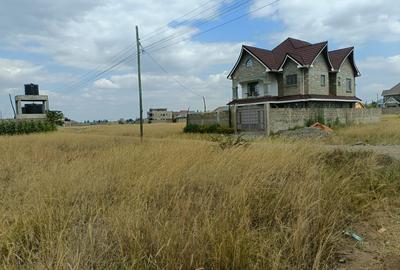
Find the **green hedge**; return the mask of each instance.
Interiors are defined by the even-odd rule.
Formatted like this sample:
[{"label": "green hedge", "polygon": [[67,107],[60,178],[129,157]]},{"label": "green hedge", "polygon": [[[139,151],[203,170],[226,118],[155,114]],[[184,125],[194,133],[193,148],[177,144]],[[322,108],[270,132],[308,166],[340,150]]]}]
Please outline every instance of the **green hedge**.
[{"label": "green hedge", "polygon": [[0,121],[0,135],[9,135],[28,134],[32,133],[45,132],[54,131],[57,129],[56,125],[49,122],[45,120],[3,120],[5,121]]},{"label": "green hedge", "polygon": [[184,132],[187,133],[208,133],[227,134],[232,134],[234,133],[234,129],[227,127],[221,126],[217,124],[211,125],[203,125],[189,124],[184,128]]}]

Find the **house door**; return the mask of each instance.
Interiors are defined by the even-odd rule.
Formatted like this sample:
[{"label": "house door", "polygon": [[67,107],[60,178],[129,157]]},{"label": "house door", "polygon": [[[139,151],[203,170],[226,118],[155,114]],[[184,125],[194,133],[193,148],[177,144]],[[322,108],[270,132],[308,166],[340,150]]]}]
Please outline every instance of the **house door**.
[{"label": "house door", "polygon": [[238,107],[237,112],[237,127],[239,131],[265,131],[265,116],[264,105],[250,105],[248,106]]}]

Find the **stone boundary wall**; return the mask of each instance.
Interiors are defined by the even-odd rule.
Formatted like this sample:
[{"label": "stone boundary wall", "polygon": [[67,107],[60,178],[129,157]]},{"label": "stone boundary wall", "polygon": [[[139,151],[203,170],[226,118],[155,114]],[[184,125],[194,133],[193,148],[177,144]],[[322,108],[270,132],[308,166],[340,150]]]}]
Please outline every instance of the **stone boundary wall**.
[{"label": "stone boundary wall", "polygon": [[337,123],[346,124],[351,124],[372,123],[380,121],[382,113],[382,109],[361,109],[339,108],[309,108],[305,109],[287,108],[270,108],[269,113],[267,127],[270,133],[275,133],[279,131],[287,130],[305,126],[309,122],[315,122],[319,121],[328,124],[333,124]]},{"label": "stone boundary wall", "polygon": [[218,124],[222,126],[229,127],[229,111],[225,111],[221,112],[217,112],[197,113],[193,113],[188,115],[188,118],[187,123],[190,124],[205,125],[209,125]]},{"label": "stone boundary wall", "polygon": [[400,114],[400,107],[392,107],[388,108],[383,108],[382,111],[383,114]]}]

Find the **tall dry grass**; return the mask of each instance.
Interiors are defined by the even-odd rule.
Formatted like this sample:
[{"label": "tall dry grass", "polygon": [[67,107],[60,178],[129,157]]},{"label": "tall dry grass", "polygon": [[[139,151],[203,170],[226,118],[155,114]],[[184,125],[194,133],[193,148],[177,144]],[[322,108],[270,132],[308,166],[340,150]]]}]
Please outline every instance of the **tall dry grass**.
[{"label": "tall dry grass", "polygon": [[371,206],[396,193],[397,186],[391,181],[399,177],[399,167],[397,163],[382,164],[381,160],[369,153],[354,154],[339,152],[325,153],[311,145],[287,145],[266,143],[222,150],[215,143],[197,140],[147,139],[141,145],[138,139],[125,136],[101,136],[87,132],[80,134],[59,133],[51,134],[0,138],[0,216],[0,266],[6,269],[331,269],[335,252],[339,246],[342,230],[350,226],[359,217],[367,215]]},{"label": "tall dry grass", "polygon": [[[62,133],[75,134],[96,135],[113,136],[119,136],[140,137],[140,132],[139,125],[126,124],[124,125],[106,125],[84,126],[73,127],[65,128],[61,130]],[[182,132],[185,126],[185,123],[158,123],[156,124],[144,124],[144,133],[146,138],[157,138],[161,139],[168,138],[184,138],[186,139],[201,138],[201,136],[195,136],[195,134],[185,134]]]},{"label": "tall dry grass", "polygon": [[393,144],[400,144],[400,115],[385,115],[380,122],[371,124],[353,125],[341,128],[335,129],[335,135],[326,139],[325,142],[332,144],[352,144],[361,141],[370,144],[377,145],[384,144],[388,145]]}]

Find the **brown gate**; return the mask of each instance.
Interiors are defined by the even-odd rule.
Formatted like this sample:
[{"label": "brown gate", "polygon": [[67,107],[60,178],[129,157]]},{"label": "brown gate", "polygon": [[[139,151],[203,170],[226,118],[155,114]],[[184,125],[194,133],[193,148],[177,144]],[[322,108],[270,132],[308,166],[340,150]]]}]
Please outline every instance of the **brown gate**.
[{"label": "brown gate", "polygon": [[264,105],[251,105],[247,106],[237,107],[237,127],[239,131],[265,131],[265,114]]}]

